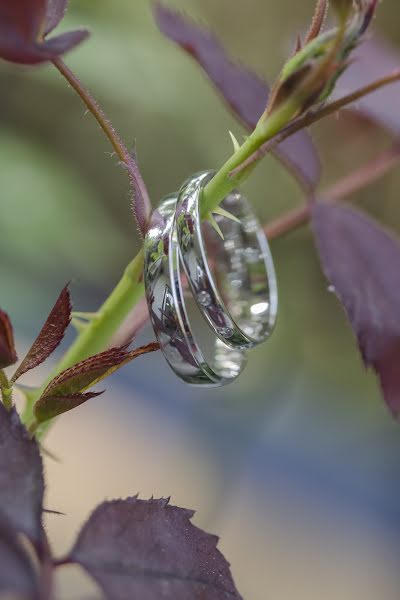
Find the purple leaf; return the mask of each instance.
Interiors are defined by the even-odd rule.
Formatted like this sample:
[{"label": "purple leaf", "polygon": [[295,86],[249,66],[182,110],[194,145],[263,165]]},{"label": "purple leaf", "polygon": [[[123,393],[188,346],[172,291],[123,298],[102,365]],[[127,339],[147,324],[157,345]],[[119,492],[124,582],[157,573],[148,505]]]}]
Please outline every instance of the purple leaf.
[{"label": "purple leaf", "polygon": [[48,0],[47,4],[46,19],[45,35],[46,35],[55,29],[61,21],[64,16],[66,12],[69,0]]},{"label": "purple leaf", "polygon": [[[339,98],[400,69],[400,52],[381,40],[373,39],[364,42],[354,51],[352,63],[340,78],[338,85],[338,90],[334,92],[335,98]],[[396,137],[400,136],[400,83],[394,83],[359,100],[348,108],[358,114],[365,115]]]},{"label": "purple leaf", "polygon": [[11,380],[15,381],[25,373],[41,364],[51,355],[61,342],[65,334],[65,332],[70,322],[72,309],[69,289],[67,285],[62,291],[55,304],[40,333],[20,365]]},{"label": "purple leaf", "polygon": [[8,412],[0,403],[0,516],[16,531],[25,533],[30,539],[37,541],[41,539],[41,519],[44,485],[42,462],[36,441],[31,439],[21,423],[15,409]]},{"label": "purple leaf", "polygon": [[398,415],[400,410],[400,244],[398,240],[372,220],[359,212],[349,208],[325,203],[317,203],[313,208],[313,223],[318,248],[324,271],[336,294],[343,305],[358,341],[366,367],[373,367],[379,377],[386,402],[394,415]]},{"label": "purple leaf", "polygon": [[62,34],[45,41],[43,46],[46,51],[50,54],[55,57],[61,56],[81,43],[89,37],[89,31],[86,29],[80,29],[67,32]]},{"label": "purple leaf", "polygon": [[361,13],[362,17],[361,24],[360,34],[363,34],[368,29],[375,14],[378,4],[378,0],[361,0]]},{"label": "purple leaf", "polygon": [[8,316],[4,311],[0,310],[0,369],[3,369],[13,364],[18,361],[15,349],[14,340],[13,330],[11,322]]},{"label": "purple leaf", "polygon": [[99,584],[107,597],[116,600],[123,600],[137,598],[141,600],[185,600],[199,598],[206,600],[237,600],[241,598],[234,585],[228,563],[217,548],[218,538],[202,531],[191,523],[192,511],[170,506],[167,499],[146,501],[131,498],[123,501],[106,502],[97,508],[82,529],[69,559],[83,566]]},{"label": "purple leaf", "polygon": [[[157,2],[154,6],[155,19],[162,33],[175,42],[198,62],[232,110],[249,130],[253,130],[266,107],[270,90],[266,83],[250,70],[233,62],[227,55],[217,39],[208,31],[200,27],[182,15]],[[319,181],[321,168],[319,159],[313,143],[307,133],[303,131],[284,141],[275,151],[277,156],[307,190],[314,189]]]},{"label": "purple leaf", "polygon": [[0,596],[5,599],[36,600],[39,598],[37,578],[32,564],[25,550],[20,543],[16,534],[5,521],[0,521]]},{"label": "purple leaf", "polygon": [[23,64],[35,64],[53,60],[80,43],[89,34],[85,31],[72,32],[47,41],[43,39],[43,34],[49,31],[49,25],[56,23],[62,9],[62,2],[57,1],[52,8],[46,0],[0,0],[0,58],[13,62]]}]

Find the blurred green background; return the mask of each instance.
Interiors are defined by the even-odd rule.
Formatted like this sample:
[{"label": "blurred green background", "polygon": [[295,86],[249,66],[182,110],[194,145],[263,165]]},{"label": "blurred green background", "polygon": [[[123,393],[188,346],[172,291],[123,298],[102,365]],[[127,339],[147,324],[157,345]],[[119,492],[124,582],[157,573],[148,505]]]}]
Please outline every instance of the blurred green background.
[{"label": "blurred green background", "polygon": [[[61,419],[46,441],[62,462],[47,461],[49,484],[47,507],[67,513],[67,517],[49,517],[48,526],[57,551],[65,551],[91,507],[104,499],[141,493],[141,497],[172,496],[172,503],[196,509],[196,524],[221,536],[220,547],[230,561],[239,590],[247,600],[281,599],[392,600],[399,598],[400,484],[400,432],[384,406],[374,375],[365,373],[344,313],[328,289],[316,257],[311,232],[306,228],[272,244],[280,286],[280,315],[276,332],[268,344],[253,352],[247,370],[237,383],[220,391],[197,392],[176,380],[159,354],[141,359],[110,380],[107,394]],[[94,120],[51,66],[28,69],[0,63],[0,260],[1,306],[11,314],[21,347],[28,345],[65,282],[71,280],[76,309],[93,310],[102,302],[139,246],[138,237],[130,210],[128,182]],[[219,166],[231,153],[230,129],[240,138],[243,133],[192,60],[159,34],[153,22],[148,0],[73,0],[62,29],[88,24],[92,38],[65,60],[93,92],[129,145],[135,148],[154,204],[194,171]],[[244,3],[225,0],[184,0],[169,3],[210,26],[234,56],[272,81],[293,45],[296,33],[307,28],[314,1],[248,0]],[[325,186],[375,155],[389,144],[386,136],[358,118],[344,114],[314,127],[313,136],[323,157]],[[281,166],[269,157],[246,186],[261,218],[266,221],[303,201],[300,192]],[[354,197],[369,213],[400,231],[399,174],[397,170]],[[400,8],[397,0],[384,0],[374,28],[390,42],[400,44]],[[66,569],[58,580],[62,600],[96,596],[96,590],[78,571]],[[153,338],[147,329],[142,339]]]}]

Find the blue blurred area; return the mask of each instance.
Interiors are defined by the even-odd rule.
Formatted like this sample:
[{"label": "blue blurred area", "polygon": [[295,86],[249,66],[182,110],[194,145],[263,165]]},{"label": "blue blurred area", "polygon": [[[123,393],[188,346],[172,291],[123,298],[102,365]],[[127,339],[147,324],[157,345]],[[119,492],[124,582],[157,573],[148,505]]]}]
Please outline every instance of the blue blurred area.
[{"label": "blue blurred area", "polygon": [[[107,432],[109,447],[127,458],[105,494],[118,495],[133,464],[135,493],[153,482],[157,494],[158,463],[170,475],[161,492],[178,503],[193,502],[200,524],[221,534],[224,551],[231,560],[244,598],[286,597],[290,580],[298,599],[327,597],[375,599],[381,580],[388,582],[381,595],[387,600],[394,600],[399,564],[386,559],[400,540],[400,433],[383,403],[375,376],[365,373],[346,319],[321,274],[310,231],[306,228],[273,244],[281,297],[279,324],[269,344],[253,352],[246,373],[230,388],[204,392],[184,385],[175,378],[159,354],[145,356],[111,378],[106,396],[60,421],[49,440],[63,455],[72,432],[80,452],[68,476],[60,466],[68,492],[54,492],[54,503],[70,502],[73,513],[75,481],[84,476],[84,454],[100,453],[91,473],[92,483],[109,477],[100,458],[104,449],[93,446],[98,428]],[[96,125],[55,71],[48,67],[30,70],[0,64],[0,260],[1,306],[11,314],[21,344],[32,339],[62,287],[70,280],[77,310],[95,310],[118,280],[121,272],[139,246],[125,177]],[[194,171],[218,166],[231,152],[229,129],[239,137],[244,134],[190,60],[159,35],[152,21],[148,1],[74,0],[64,28],[89,23],[93,32],[91,40],[66,60],[93,91],[129,144],[135,148],[154,203]],[[294,40],[293,34],[305,28],[314,2],[248,0],[245,4],[208,0],[172,2],[211,25],[233,54],[272,80]],[[384,135],[352,117],[342,116],[318,126],[313,133],[325,163],[324,185],[375,155],[388,141]],[[279,164],[268,158],[245,188],[264,221],[301,202],[301,194]],[[400,230],[397,171],[353,199],[395,230]],[[354,562],[354,580],[375,578],[378,586],[341,588],[338,580],[349,576],[339,559],[358,530],[369,532],[377,546],[377,555],[365,557],[365,569]],[[326,526],[339,536],[334,551],[309,551],[310,568],[297,575],[291,548],[300,546],[307,558],[307,543],[324,535]],[[398,1],[385,0],[376,25],[393,43],[400,43]],[[329,581],[329,572],[316,580],[310,597],[310,576],[316,555],[324,563],[339,564],[336,582]],[[276,546],[287,576],[272,578],[268,595],[263,582],[273,564]],[[142,440],[138,423],[152,423]],[[172,437],[157,441],[154,432],[165,432]],[[139,341],[153,339],[148,328]],[[306,523],[305,531],[297,530],[297,522]],[[110,406],[115,388],[119,399]],[[57,465],[52,467],[50,476],[56,478]],[[168,442],[176,449],[169,455]]]}]

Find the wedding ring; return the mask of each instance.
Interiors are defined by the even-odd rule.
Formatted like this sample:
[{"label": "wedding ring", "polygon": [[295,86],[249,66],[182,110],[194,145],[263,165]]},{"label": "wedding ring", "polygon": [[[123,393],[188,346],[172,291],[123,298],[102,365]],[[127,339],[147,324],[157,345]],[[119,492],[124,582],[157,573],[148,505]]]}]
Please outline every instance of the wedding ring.
[{"label": "wedding ring", "polygon": [[[233,217],[215,216],[223,237],[212,231],[211,243],[206,249],[205,236],[207,223],[202,224],[200,206],[203,189],[213,176],[213,172],[205,172],[192,177],[184,184],[179,193],[175,216],[176,228],[181,258],[193,295],[202,313],[219,338],[229,345],[239,349],[250,348],[266,340],[272,332],[276,320],[278,304],[278,296],[275,270],[267,239],[246,198],[237,191],[229,193],[221,205]],[[213,260],[215,269],[215,276],[210,266],[209,258]]]},{"label": "wedding ring", "polygon": [[[243,369],[247,361],[246,353],[239,349],[231,347],[218,338],[210,327],[201,327],[202,336],[194,334],[193,318],[189,318],[184,291],[182,267],[175,225],[177,195],[172,195],[165,198],[154,215],[144,243],[145,260],[144,277],[147,299],[151,321],[164,356],[175,373],[182,379],[190,384],[211,387],[224,385],[234,380]],[[205,346],[211,346],[211,359],[206,358]],[[203,339],[203,333],[208,335],[207,344]],[[200,322],[204,321],[200,314]]]}]

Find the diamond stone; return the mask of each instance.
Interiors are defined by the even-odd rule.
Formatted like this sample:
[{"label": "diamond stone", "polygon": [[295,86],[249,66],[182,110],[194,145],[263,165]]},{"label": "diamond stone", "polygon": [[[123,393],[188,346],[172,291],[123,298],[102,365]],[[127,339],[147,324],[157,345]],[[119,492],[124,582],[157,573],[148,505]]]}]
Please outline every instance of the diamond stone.
[{"label": "diamond stone", "polygon": [[205,307],[209,307],[211,305],[212,301],[211,295],[206,291],[202,291],[198,293],[197,294],[197,300],[200,305]]}]

